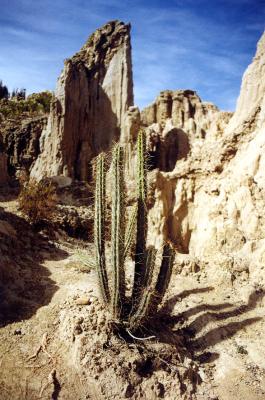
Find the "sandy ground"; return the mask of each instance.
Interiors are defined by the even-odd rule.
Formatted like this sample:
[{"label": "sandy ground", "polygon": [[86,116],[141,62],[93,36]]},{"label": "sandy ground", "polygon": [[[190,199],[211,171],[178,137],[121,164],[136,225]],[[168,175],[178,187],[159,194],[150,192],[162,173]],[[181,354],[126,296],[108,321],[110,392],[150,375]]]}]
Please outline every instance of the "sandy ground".
[{"label": "sandy ground", "polygon": [[98,300],[95,272],[81,261],[79,255],[81,246],[91,253],[92,245],[64,239],[52,241],[45,235],[33,232],[30,226],[16,214],[16,201],[0,202],[0,248],[1,252],[0,271],[0,400],[70,399],[155,399],[162,398],[170,400],[187,399],[210,400],[265,400],[265,368],[264,279],[256,271],[244,270],[234,273],[210,260],[204,260],[196,263],[187,256],[180,256],[176,263],[170,286],[157,323],[148,333],[156,337],[147,341],[132,340],[127,342],[121,337],[114,336],[108,331],[106,315]]}]

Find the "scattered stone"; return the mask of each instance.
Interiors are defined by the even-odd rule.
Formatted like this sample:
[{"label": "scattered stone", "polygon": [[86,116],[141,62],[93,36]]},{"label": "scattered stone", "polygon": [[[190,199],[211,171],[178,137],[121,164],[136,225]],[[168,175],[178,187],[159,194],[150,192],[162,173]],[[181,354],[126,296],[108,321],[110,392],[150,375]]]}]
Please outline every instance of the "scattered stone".
[{"label": "scattered stone", "polygon": [[79,298],[75,301],[77,305],[90,305],[91,303],[91,298],[86,297],[83,297]]}]

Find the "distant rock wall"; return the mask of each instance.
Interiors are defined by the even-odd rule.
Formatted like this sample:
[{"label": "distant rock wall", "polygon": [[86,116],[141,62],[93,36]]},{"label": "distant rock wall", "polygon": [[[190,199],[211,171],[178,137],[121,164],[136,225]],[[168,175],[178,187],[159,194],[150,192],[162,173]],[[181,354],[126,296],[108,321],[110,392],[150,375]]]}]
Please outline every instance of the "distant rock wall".
[{"label": "distant rock wall", "polygon": [[87,42],[78,53],[70,59],[66,60],[64,69],[58,81],[55,97],[52,105],[47,127],[43,132],[40,143],[41,153],[32,170],[31,175],[40,178],[45,174],[49,176],[62,175],[81,180],[88,180],[91,174],[89,163],[100,151],[108,149],[113,142],[118,140],[124,127],[126,110],[133,105],[133,89],[130,36],[130,26],[118,21],[113,21],[108,23],[91,35]]}]

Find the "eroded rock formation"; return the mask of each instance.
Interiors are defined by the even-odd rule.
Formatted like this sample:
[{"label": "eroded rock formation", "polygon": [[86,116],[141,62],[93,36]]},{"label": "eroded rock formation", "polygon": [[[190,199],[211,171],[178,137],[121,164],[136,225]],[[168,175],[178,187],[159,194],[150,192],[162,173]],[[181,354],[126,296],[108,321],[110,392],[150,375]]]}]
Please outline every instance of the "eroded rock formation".
[{"label": "eroded rock formation", "polygon": [[186,159],[194,144],[199,145],[204,142],[205,137],[215,139],[221,136],[232,114],[228,112],[221,112],[214,104],[202,101],[195,91],[189,90],[183,90],[171,91],[167,90],[160,93],[153,104],[143,110],[141,114],[142,124],[147,127],[147,132],[149,140],[149,147],[152,158],[153,168],[158,168],[163,171],[172,171],[176,164],[177,160]]},{"label": "eroded rock formation", "polygon": [[13,177],[21,170],[29,171],[39,155],[40,151],[39,144],[39,140],[42,132],[47,122],[47,116],[43,115],[43,116],[18,120],[19,121],[13,120],[6,121],[5,126],[1,130],[6,156],[8,160],[8,170],[9,176]]},{"label": "eroded rock formation", "polygon": [[[235,113],[222,135],[206,135],[201,144],[192,148],[187,158],[177,162],[173,171],[166,173],[155,171],[153,180],[155,204],[150,211],[149,218],[153,230],[151,237],[158,239],[163,237],[171,237],[179,251],[200,257],[232,258],[232,262],[245,259],[254,275],[261,269],[255,269],[257,265],[264,266],[265,258],[265,219],[264,215],[265,201],[265,96],[265,32],[258,45],[256,55],[247,70],[243,78],[241,90]],[[159,111],[160,118],[163,113]]]},{"label": "eroded rock formation", "polygon": [[128,108],[133,105],[133,91],[131,57],[130,26],[118,21],[113,21],[108,23],[91,35],[86,43],[77,54],[65,61],[65,66],[59,79],[48,122],[47,128],[43,131],[40,143],[41,153],[32,170],[32,176],[40,178],[45,174],[49,176],[62,175],[81,180],[87,180],[90,174],[89,161],[102,150],[108,149],[113,142],[119,139],[125,123],[125,115]]}]

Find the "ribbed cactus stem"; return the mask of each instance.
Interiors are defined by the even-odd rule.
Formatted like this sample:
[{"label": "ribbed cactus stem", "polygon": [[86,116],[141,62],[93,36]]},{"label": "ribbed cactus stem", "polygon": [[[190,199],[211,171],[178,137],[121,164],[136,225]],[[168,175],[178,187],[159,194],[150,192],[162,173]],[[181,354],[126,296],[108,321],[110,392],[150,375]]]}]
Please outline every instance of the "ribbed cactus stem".
[{"label": "ribbed cactus stem", "polygon": [[168,243],[164,245],[163,250],[162,261],[156,284],[155,291],[156,294],[154,307],[154,311],[156,310],[158,306],[162,301],[170,282],[170,278],[171,278],[174,260],[175,256],[175,252],[174,249],[170,243]]},{"label": "ribbed cactus stem", "polygon": [[97,159],[96,164],[96,178],[95,201],[95,215],[94,232],[94,236],[96,251],[96,266],[98,277],[100,291],[102,299],[104,303],[109,304],[110,296],[108,284],[108,279],[106,270],[105,249],[105,209],[106,185],[105,162],[105,158],[104,154],[100,154]]},{"label": "ribbed cactus stem", "polygon": [[128,227],[126,231],[125,238],[124,253],[124,257],[126,257],[127,256],[132,245],[135,233],[136,222],[137,216],[137,204],[135,204],[133,208],[132,212],[130,216]]},{"label": "ribbed cactus stem", "polygon": [[154,297],[154,293],[150,290],[145,290],[143,294],[140,299],[137,309],[130,318],[129,323],[129,327],[131,331],[135,331],[144,325],[144,324],[148,318],[148,315],[149,317],[152,306]]},{"label": "ribbed cactus stem", "polygon": [[141,198],[145,203],[147,196],[147,179],[146,158],[146,136],[144,131],[140,130],[137,140],[137,190],[138,198]]},{"label": "ribbed cactus stem", "polygon": [[145,275],[143,276],[143,280],[141,286],[141,294],[139,297],[139,302],[133,305],[133,308],[129,323],[130,325],[130,329],[134,331],[138,329],[148,318],[150,311],[152,307],[154,294],[154,290],[156,282],[154,282],[154,270],[157,251],[153,246],[150,246],[146,252],[145,269]]},{"label": "ribbed cactus stem", "polygon": [[125,201],[124,196],[124,151],[122,147],[118,145],[116,145],[113,150],[112,161],[113,186],[112,187],[112,217],[111,240],[111,253],[113,273],[111,308],[114,320],[119,320],[121,316],[125,298],[125,281],[124,258],[124,244],[125,222],[125,209],[124,205]]},{"label": "ribbed cactus stem", "polygon": [[140,289],[143,277],[145,273],[145,252],[146,248],[147,226],[147,212],[146,208],[147,190],[147,174],[145,158],[146,158],[146,141],[145,132],[141,130],[138,135],[137,142],[137,228],[136,237],[135,260],[135,264],[134,283],[132,297],[132,303],[135,307],[135,305],[139,299]]},{"label": "ribbed cactus stem", "polygon": [[172,272],[175,252],[170,244],[165,244],[163,248],[162,261],[158,276],[156,282],[154,282],[154,267],[156,255],[156,251],[153,247],[148,250],[148,255],[146,261],[146,283],[142,290],[142,294],[138,305],[135,312],[132,315],[129,321],[129,326],[132,331],[139,329],[149,318],[156,314],[158,306],[162,301],[169,284]]},{"label": "ribbed cactus stem", "polygon": [[150,288],[153,282],[154,269],[156,260],[157,250],[154,246],[150,246],[147,250],[146,252],[145,269],[142,284],[143,289],[146,288]]}]

